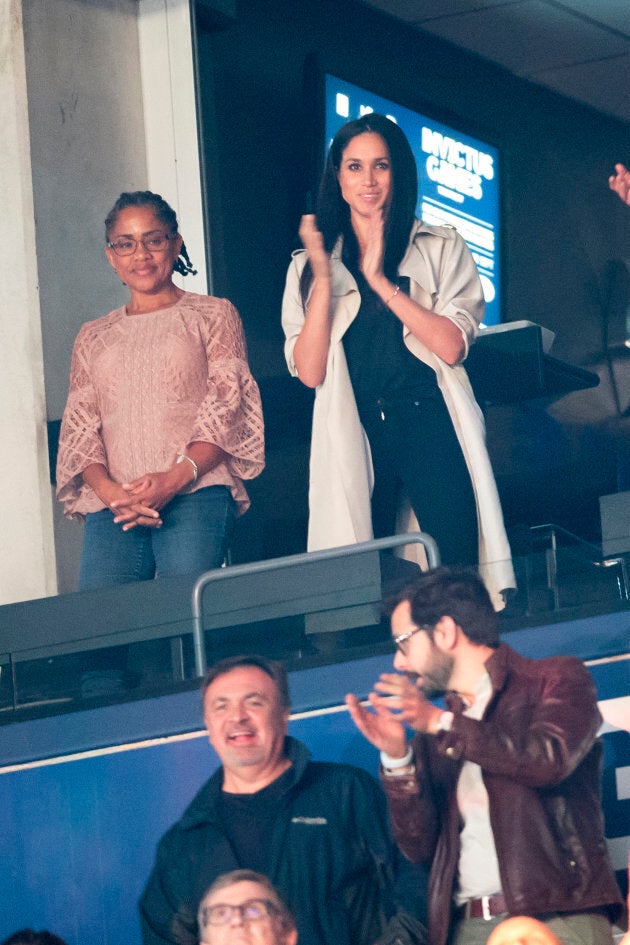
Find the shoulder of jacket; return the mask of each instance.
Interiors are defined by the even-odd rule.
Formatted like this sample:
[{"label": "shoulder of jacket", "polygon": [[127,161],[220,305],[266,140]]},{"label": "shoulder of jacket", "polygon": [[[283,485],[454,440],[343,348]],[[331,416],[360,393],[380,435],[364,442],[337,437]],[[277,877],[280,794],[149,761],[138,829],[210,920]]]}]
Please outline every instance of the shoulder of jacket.
[{"label": "shoulder of jacket", "polygon": [[560,678],[568,683],[573,679],[583,682],[591,678],[589,670],[578,657],[562,654],[538,658],[526,657],[505,644],[498,648],[504,652],[504,664],[509,674],[537,679],[541,681]]},{"label": "shoulder of jacket", "polygon": [[308,258],[306,250],[302,248],[293,250],[287,271],[286,278],[287,284],[293,281],[299,282],[307,262]]},{"label": "shoulder of jacket", "polygon": [[300,281],[308,261],[308,255],[305,249],[295,249],[291,255],[291,260],[288,271],[288,276]]},{"label": "shoulder of jacket", "polygon": [[218,768],[213,774],[202,786],[187,807],[179,820],[165,833],[165,838],[171,834],[182,834],[188,830],[214,822],[218,817],[216,805],[223,779],[222,768]]},{"label": "shoulder of jacket", "polygon": [[304,266],[307,260],[307,256],[305,248],[297,248],[291,252],[291,257],[292,263],[296,265],[300,268]]},{"label": "shoulder of jacket", "polygon": [[582,660],[575,656],[569,655],[561,654],[544,658],[537,660],[532,660],[533,667],[540,667],[541,672],[549,672],[567,678],[571,675],[582,677],[590,677],[590,673]]},{"label": "shoulder of jacket", "polygon": [[453,225],[449,224],[431,225],[418,221],[417,225],[413,234],[414,241],[433,237],[445,240],[452,241],[457,239],[459,235],[458,231]]}]

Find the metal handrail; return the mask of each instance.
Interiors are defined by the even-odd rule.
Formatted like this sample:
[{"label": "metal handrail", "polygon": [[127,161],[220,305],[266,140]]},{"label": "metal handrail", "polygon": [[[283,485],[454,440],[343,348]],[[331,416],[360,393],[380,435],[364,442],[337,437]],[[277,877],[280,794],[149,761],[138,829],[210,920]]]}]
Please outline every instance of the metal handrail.
[{"label": "metal handrail", "polygon": [[207,669],[202,620],[202,593],[209,584],[235,577],[275,571],[312,562],[327,560],[373,551],[377,551],[409,544],[420,544],[424,546],[430,569],[439,566],[441,562],[439,550],[436,541],[429,535],[422,532],[413,532],[334,548],[321,550],[216,569],[201,574],[196,581],[192,592],[193,638],[196,673],[198,677],[204,676]]},{"label": "metal handrail", "polygon": [[530,532],[541,532],[548,530],[557,548],[556,536],[560,535],[569,540],[579,548],[582,548],[587,555],[592,559],[594,553],[599,552],[599,558],[605,557],[601,553],[601,547],[596,543],[590,542],[562,527],[553,523],[546,523],[539,525],[530,526]]},{"label": "metal handrail", "polygon": [[621,600],[630,600],[630,582],[624,554],[604,555],[601,545],[590,542],[560,526],[550,523],[546,523],[536,526],[530,526],[530,531],[543,533],[546,529],[551,544],[545,551],[547,567],[547,587],[553,593],[554,610],[560,610],[560,597],[558,581],[558,562],[557,558],[558,548],[558,535],[568,539],[581,551],[592,565],[599,568],[618,567],[617,586]]}]

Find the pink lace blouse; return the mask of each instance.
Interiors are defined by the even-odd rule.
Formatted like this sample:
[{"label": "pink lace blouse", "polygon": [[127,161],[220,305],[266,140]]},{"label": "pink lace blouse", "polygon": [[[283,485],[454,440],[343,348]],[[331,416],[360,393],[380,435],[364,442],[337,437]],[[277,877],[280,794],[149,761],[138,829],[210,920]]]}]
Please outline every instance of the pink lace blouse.
[{"label": "pink lace blouse", "polygon": [[57,466],[57,494],[68,517],[79,517],[106,507],[83,479],[81,473],[91,463],[103,463],[114,481],[126,482],[152,471],[167,471],[191,441],[211,442],[223,449],[229,458],[200,478],[190,491],[219,483],[229,487],[241,514],[250,506],[242,480],[256,477],[264,468],[264,427],[259,390],[249,370],[242,326],[238,313],[230,301],[186,292],[176,304],[158,312],[128,316],[124,306],[101,318],[84,324],[77,335],[73,352],[69,394],[62,421]]}]

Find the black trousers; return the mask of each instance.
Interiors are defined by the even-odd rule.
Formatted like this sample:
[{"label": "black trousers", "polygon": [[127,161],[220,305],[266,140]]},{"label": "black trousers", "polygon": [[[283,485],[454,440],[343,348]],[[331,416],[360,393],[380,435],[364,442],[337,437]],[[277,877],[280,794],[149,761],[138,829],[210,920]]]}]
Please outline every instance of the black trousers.
[{"label": "black trousers", "polygon": [[358,403],[360,418],[369,441],[373,460],[375,482],[372,500],[372,519],[375,538],[393,535],[395,531],[396,513],[402,491],[406,493],[422,530],[432,536],[437,542],[443,564],[475,566],[478,562],[478,532],[476,503],[469,473],[445,403],[441,396],[415,399],[406,396]]}]

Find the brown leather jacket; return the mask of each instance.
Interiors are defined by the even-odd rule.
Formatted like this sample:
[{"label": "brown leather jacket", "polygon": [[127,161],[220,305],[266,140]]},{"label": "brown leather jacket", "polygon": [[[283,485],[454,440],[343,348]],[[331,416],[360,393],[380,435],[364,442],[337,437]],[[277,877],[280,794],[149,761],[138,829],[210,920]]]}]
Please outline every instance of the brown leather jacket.
[{"label": "brown leather jacket", "polygon": [[480,764],[489,798],[489,809],[504,894],[511,914],[536,914],[577,911],[608,906],[612,917],[618,915],[621,899],[607,852],[600,799],[601,745],[595,736],[601,723],[593,680],[579,659],[561,656],[538,660],[526,659],[503,643],[486,662],[494,691],[481,721],[471,719],[456,711],[451,730],[434,736],[421,734],[413,739],[416,775],[383,778],[396,842],[410,861],[431,863],[429,886],[429,928],[431,945],[446,945],[458,867],[460,821],[456,798],[456,784],[464,759]]}]

